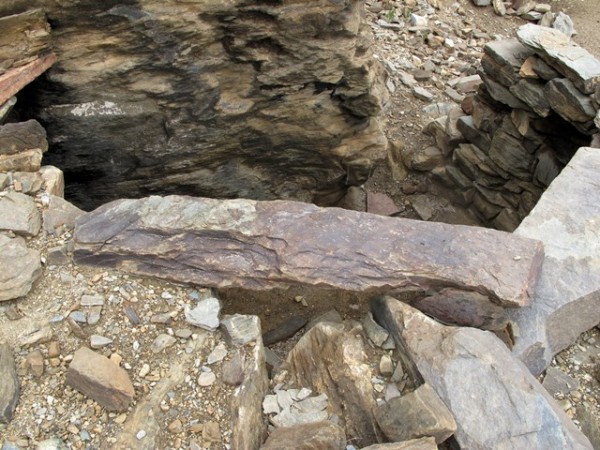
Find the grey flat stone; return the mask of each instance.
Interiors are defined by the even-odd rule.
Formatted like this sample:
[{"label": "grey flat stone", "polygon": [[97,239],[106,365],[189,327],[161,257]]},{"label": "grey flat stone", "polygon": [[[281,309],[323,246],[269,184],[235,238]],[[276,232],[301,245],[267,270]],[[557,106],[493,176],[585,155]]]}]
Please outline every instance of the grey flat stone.
[{"label": "grey flat stone", "polygon": [[51,194],[48,208],[43,211],[43,226],[45,231],[50,234],[56,236],[60,235],[65,231],[72,231],[78,218],[85,213],[83,211],[62,198]]},{"label": "grey flat stone", "polygon": [[550,107],[567,121],[584,122],[588,121],[594,118],[596,114],[596,110],[590,97],[581,93],[569,79],[558,78],[548,82],[544,91]]},{"label": "grey flat stone", "polygon": [[39,233],[41,226],[41,215],[34,201],[30,196],[12,191],[0,198],[0,231],[12,231],[16,234],[26,236],[35,236]]},{"label": "grey flat stone", "polygon": [[556,63],[560,71],[572,81],[585,94],[592,94],[596,86],[600,81],[600,61],[587,51],[575,43],[567,36],[559,30],[528,24],[518,28],[517,34],[519,41],[531,48],[538,54],[551,62]]},{"label": "grey flat stone", "polygon": [[214,348],[208,356],[207,359],[207,364],[211,365],[212,364],[222,361],[227,355],[228,352],[226,347],[224,343],[220,343]]},{"label": "grey flat stone", "polygon": [[24,296],[31,290],[33,284],[38,280],[42,273],[39,251],[27,248],[24,239],[19,237],[11,238],[0,233],[0,302],[17,298]]},{"label": "grey flat stone", "polygon": [[436,443],[434,438],[430,437],[425,438],[415,439],[409,441],[399,442],[380,444],[375,444],[364,448],[361,450],[438,450],[438,447]]},{"label": "grey flat stone", "polygon": [[163,333],[157,336],[151,345],[150,349],[154,354],[159,353],[168,348],[172,346],[177,342],[176,338],[168,334]]},{"label": "grey flat stone", "polygon": [[235,346],[242,346],[252,341],[256,341],[260,339],[262,344],[260,319],[256,316],[252,315],[244,315],[236,314],[229,316],[225,316],[221,322],[221,325],[225,334],[225,337],[228,342]]},{"label": "grey flat stone", "polygon": [[90,347],[93,349],[98,349],[106,346],[112,344],[113,340],[104,336],[98,335],[91,335],[90,338]]},{"label": "grey flat stone", "polygon": [[102,306],[106,303],[105,302],[104,296],[103,296],[99,294],[85,294],[81,296],[80,303],[81,306],[88,306],[86,307],[95,306]]},{"label": "grey flat stone", "polygon": [[436,322],[408,305],[389,297],[378,299],[371,304],[375,319],[384,324],[397,341],[398,346],[402,348],[415,376],[430,384],[450,410],[457,424],[457,430],[454,436],[460,448],[477,450],[542,449],[592,449],[590,442],[577,428],[541,385],[518,359],[514,357],[504,344],[493,334],[473,328],[447,327]]},{"label": "grey flat stone", "polygon": [[371,312],[367,312],[367,315],[363,318],[362,324],[368,337],[377,347],[381,347],[386,340],[388,339],[389,335],[388,331],[386,330],[374,321]]},{"label": "grey flat stone", "polygon": [[210,331],[214,331],[220,326],[219,317],[221,306],[219,299],[212,297],[200,301],[193,309],[186,305],[185,308],[185,315],[186,321],[190,324]]},{"label": "grey flat stone", "polygon": [[555,354],[572,344],[581,333],[597,325],[600,321],[600,224],[600,186],[597,181],[600,170],[600,152],[593,148],[581,148],[545,192],[535,207],[516,230],[515,234],[544,241],[546,254],[540,279],[537,285],[532,305],[520,310],[510,310],[510,317],[516,323],[514,353],[524,362],[535,375],[540,374],[549,364]]},{"label": "grey flat stone", "polygon": [[19,382],[14,359],[12,354],[12,350],[8,344],[0,343],[0,380],[2,380],[0,383],[0,423],[7,423],[12,420],[20,394]]},{"label": "grey flat stone", "polygon": [[553,367],[549,367],[547,370],[542,384],[545,389],[553,396],[557,394],[567,394],[579,388],[579,382],[557,368]]},{"label": "grey flat stone", "polygon": [[521,306],[527,304],[543,256],[540,243],[488,229],[387,217],[334,208],[323,208],[300,202],[282,201],[222,200],[172,196],[111,202],[80,219],[76,232],[74,256],[77,263],[119,267],[131,272],[213,287],[241,287],[253,289],[268,289],[296,284],[360,291],[402,288],[417,283],[422,286],[450,285],[479,292],[502,306]]}]

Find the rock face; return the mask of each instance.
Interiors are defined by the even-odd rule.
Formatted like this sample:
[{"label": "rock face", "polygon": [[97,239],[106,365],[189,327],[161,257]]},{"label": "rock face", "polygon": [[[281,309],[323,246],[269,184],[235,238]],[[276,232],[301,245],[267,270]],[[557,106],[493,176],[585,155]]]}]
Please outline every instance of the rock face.
[{"label": "rock face", "polygon": [[510,315],[517,326],[514,351],[535,375],[539,374],[548,366],[555,354],[572,344],[580,334],[600,323],[600,241],[598,237],[600,230],[600,205],[597,200],[600,196],[600,188],[597,179],[600,168],[600,152],[593,148],[581,148],[566,167],[545,192],[533,211],[516,230],[515,234],[544,241],[546,256],[532,305],[520,311],[512,311]]},{"label": "rock face", "polygon": [[37,99],[33,106],[49,133],[52,150],[47,162],[63,169],[67,180],[67,197],[86,209],[114,199],[163,192],[223,197],[292,198],[330,203],[342,197],[346,184],[362,184],[374,158],[384,157],[386,142],[375,118],[386,99],[382,70],[372,57],[368,26],[362,22],[363,2],[358,0],[326,1],[322,0],[274,2],[236,0],[227,2],[142,0],[123,4],[77,0],[61,6],[50,0],[16,0],[0,6],[0,16],[15,13],[37,6],[44,8],[52,24],[53,48],[61,57],[44,82],[37,85]]},{"label": "rock face", "polygon": [[12,239],[4,235],[0,234],[0,302],[24,296],[31,290],[33,284],[42,274],[39,251],[27,248],[23,239],[18,237]]},{"label": "rock face", "polygon": [[498,304],[511,307],[528,304],[543,253],[539,242],[492,230],[385,217],[333,208],[319,208],[313,205],[288,201],[258,202],[247,200],[218,200],[172,196],[118,201],[106,205],[80,218],[75,233],[75,260],[80,263],[119,267],[127,271],[215,287],[238,287],[262,289],[299,284],[338,288],[355,291],[384,290],[416,285],[430,288],[452,286],[479,292]]},{"label": "rock face", "polygon": [[443,326],[409,306],[391,298],[378,298],[372,305],[374,317],[387,328],[426,382],[430,384],[453,414],[457,425],[455,437],[461,448],[498,450],[540,448],[581,449],[593,449],[588,439],[582,434],[521,362],[514,358],[504,344],[491,333],[475,329]]},{"label": "rock face", "polygon": [[66,384],[78,390],[96,401],[109,411],[121,411],[126,409],[133,400],[134,389],[126,372],[107,358],[87,348],[83,347],[75,352],[66,376]]},{"label": "rock face", "polygon": [[12,231],[16,234],[26,236],[36,236],[41,228],[42,219],[40,211],[38,210],[34,201],[31,196],[12,191],[0,197],[0,231]]}]

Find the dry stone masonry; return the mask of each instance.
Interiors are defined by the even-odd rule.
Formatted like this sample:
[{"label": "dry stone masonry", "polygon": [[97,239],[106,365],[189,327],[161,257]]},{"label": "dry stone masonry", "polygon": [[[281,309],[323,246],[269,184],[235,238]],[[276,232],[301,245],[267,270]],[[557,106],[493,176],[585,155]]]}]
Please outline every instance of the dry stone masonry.
[{"label": "dry stone masonry", "polygon": [[590,144],[600,125],[600,62],[558,30],[528,24],[518,29],[517,38],[490,42],[485,47],[480,76],[482,83],[476,96],[466,98],[461,107],[452,108],[443,116],[431,122],[425,130],[436,139],[437,146],[445,156],[445,164],[434,167],[431,173],[454,191],[450,194],[463,206],[470,206],[484,222],[496,228],[511,231],[528,215],[543,191],[561,171],[579,147]]}]

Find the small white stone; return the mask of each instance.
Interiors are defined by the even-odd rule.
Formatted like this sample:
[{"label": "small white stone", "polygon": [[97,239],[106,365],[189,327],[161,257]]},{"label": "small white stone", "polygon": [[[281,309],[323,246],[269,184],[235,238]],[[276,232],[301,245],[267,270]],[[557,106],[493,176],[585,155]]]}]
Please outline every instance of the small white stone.
[{"label": "small white stone", "polygon": [[141,430],[136,434],[136,437],[138,440],[142,440],[146,435],[146,431],[145,430]]},{"label": "small white stone", "polygon": [[216,375],[212,372],[202,372],[198,378],[198,385],[203,387],[207,387],[212,385],[216,380]]}]

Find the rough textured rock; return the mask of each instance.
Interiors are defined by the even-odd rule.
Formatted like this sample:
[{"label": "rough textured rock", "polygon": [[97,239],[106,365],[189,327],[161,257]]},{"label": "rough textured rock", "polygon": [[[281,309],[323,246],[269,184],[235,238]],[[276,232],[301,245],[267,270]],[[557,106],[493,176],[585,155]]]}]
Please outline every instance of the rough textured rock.
[{"label": "rough textured rock", "polygon": [[472,328],[445,327],[407,305],[388,297],[378,299],[371,304],[375,318],[387,328],[408,357],[422,378],[431,385],[451,411],[457,423],[456,439],[461,448],[497,450],[523,448],[593,449],[588,440],[576,427],[524,365],[514,357],[502,342],[491,333]]},{"label": "rough textured rock", "polygon": [[134,389],[126,372],[107,358],[83,346],[75,352],[66,375],[66,384],[98,402],[103,407],[110,411],[118,411],[125,410],[133,400]]},{"label": "rough textured rock", "polygon": [[27,150],[38,149],[44,152],[48,150],[48,143],[46,137],[46,131],[36,120],[30,120],[29,121],[17,123],[10,123],[0,126],[0,155],[12,155],[20,153]]},{"label": "rough textured rock", "polygon": [[344,430],[340,427],[330,422],[318,422],[316,423],[298,425],[294,427],[286,428],[276,428],[269,436],[269,437],[260,450],[346,450],[346,439]]},{"label": "rough textured rock", "polygon": [[0,234],[0,301],[10,300],[16,298],[24,296],[31,290],[33,284],[42,274],[39,251],[27,248],[24,239],[19,237],[13,238]]},{"label": "rough textured rock", "polygon": [[75,231],[75,259],[80,263],[119,267],[123,270],[207,286],[222,287],[235,286],[256,289],[266,289],[293,284],[317,285],[357,291],[398,288],[416,284],[424,287],[453,286],[466,290],[477,291],[504,306],[521,306],[528,303],[542,258],[542,247],[538,242],[487,229],[384,217],[334,208],[321,208],[304,203],[280,201],[258,202],[247,200],[218,200],[172,196],[116,201],[82,217]]},{"label": "rough textured rock", "polygon": [[371,381],[372,373],[368,365],[361,338],[356,329],[345,329],[345,325],[323,322],[316,325],[304,335],[290,352],[284,366],[289,372],[291,380],[298,386],[307,387],[318,393],[326,394],[331,408],[329,414],[336,414],[346,430],[348,439],[360,447],[381,441],[373,413],[375,406]]},{"label": "rough textured rock", "polygon": [[52,0],[16,0],[0,5],[0,15],[21,12],[33,6],[43,7],[53,25],[53,47],[62,57],[37,87],[37,101],[33,106],[47,127],[53,150],[47,162],[63,169],[67,179],[67,197],[86,209],[119,197],[181,192],[214,197],[291,198],[329,202],[341,199],[346,183],[363,184],[353,176],[357,168],[368,173],[372,159],[384,157],[386,142],[375,118],[386,98],[382,69],[372,56],[368,24],[361,22],[364,6],[361,0],[326,1],[322,0],[277,2],[141,0],[124,4],[78,0],[61,5]]},{"label": "rough textured rock", "polygon": [[592,148],[581,148],[545,192],[534,209],[516,230],[515,234],[541,240],[544,244],[546,254],[540,278],[532,304],[523,310],[510,312],[512,320],[516,323],[514,352],[529,368],[536,375],[542,372],[549,364],[554,355],[573,343],[580,334],[600,323],[600,241],[598,237],[600,230],[600,187],[596,177],[600,169],[600,151]]},{"label": "rough textured rock", "polygon": [[404,396],[392,398],[384,404],[379,406],[375,411],[377,422],[386,437],[393,442],[425,437],[434,437],[436,442],[440,444],[453,435],[457,428],[451,413],[434,390],[427,384],[423,384],[414,391]]},{"label": "rough textured rock", "polygon": [[290,338],[303,327],[308,323],[305,317],[294,315],[267,332],[262,335],[264,345],[269,346],[277,342]]},{"label": "rough textured rock", "polygon": [[375,444],[364,448],[361,450],[437,450],[438,448],[434,438],[422,438],[401,442],[390,443],[382,444]]},{"label": "rough textured rock", "polygon": [[7,423],[12,419],[19,397],[19,383],[15,363],[10,346],[4,343],[0,343],[0,380],[3,380],[0,384],[0,423]]},{"label": "rough textured rock", "polygon": [[231,412],[232,427],[231,448],[242,450],[255,450],[259,448],[264,439],[266,432],[266,424],[263,419],[262,412],[262,402],[267,392],[269,383],[265,361],[265,354],[261,336],[260,321],[256,316],[251,316],[257,319],[254,323],[256,329],[252,335],[256,336],[253,347],[249,346],[243,347],[246,352],[244,360],[244,381],[236,389],[231,400]]},{"label": "rough textured rock", "polygon": [[28,236],[35,236],[39,233],[41,226],[41,215],[34,201],[30,196],[12,191],[0,197],[0,231],[6,231],[10,230],[19,235]]},{"label": "rough textured rock", "polygon": [[526,24],[517,30],[517,36],[520,42],[532,49],[539,55],[553,64],[566,76],[585,94],[593,93],[596,85],[600,82],[600,62],[586,50],[576,44],[567,36],[558,30],[530,24]]},{"label": "rough textured rock", "polygon": [[65,231],[74,229],[77,219],[85,213],[83,211],[61,197],[51,194],[48,207],[44,209],[42,214],[44,231],[55,236],[61,235]]}]

